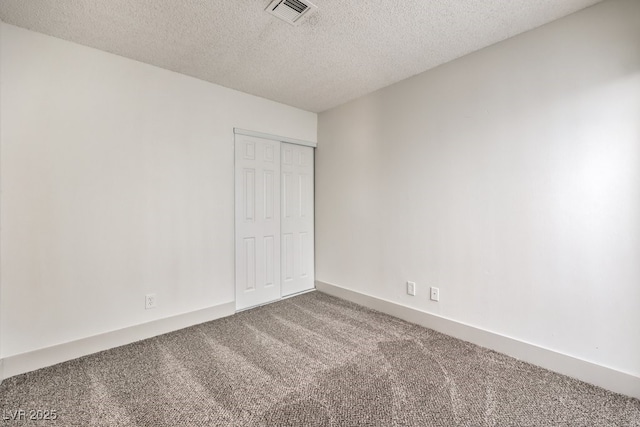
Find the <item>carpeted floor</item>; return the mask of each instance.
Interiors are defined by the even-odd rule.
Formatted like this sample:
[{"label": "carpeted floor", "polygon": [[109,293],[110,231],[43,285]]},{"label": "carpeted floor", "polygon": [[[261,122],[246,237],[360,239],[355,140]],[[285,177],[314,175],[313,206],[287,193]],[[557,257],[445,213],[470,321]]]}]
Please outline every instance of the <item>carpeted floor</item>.
[{"label": "carpeted floor", "polygon": [[[317,292],[313,292],[221,319],[5,380],[0,387],[0,407],[4,420],[0,425],[120,426],[553,426],[640,426],[640,402],[524,363],[509,357]],[[30,410],[55,410],[56,421],[29,421]],[[20,410],[26,410],[26,420],[17,422],[8,420]]]}]

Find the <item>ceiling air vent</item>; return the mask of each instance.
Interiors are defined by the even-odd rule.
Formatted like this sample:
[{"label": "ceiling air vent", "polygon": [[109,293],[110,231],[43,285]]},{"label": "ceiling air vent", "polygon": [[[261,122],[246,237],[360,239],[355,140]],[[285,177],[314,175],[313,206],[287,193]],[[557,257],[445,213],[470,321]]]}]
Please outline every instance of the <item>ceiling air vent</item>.
[{"label": "ceiling air vent", "polygon": [[269,13],[279,18],[292,25],[297,25],[303,20],[302,18],[309,15],[318,8],[313,4],[306,0],[274,0],[266,9]]}]

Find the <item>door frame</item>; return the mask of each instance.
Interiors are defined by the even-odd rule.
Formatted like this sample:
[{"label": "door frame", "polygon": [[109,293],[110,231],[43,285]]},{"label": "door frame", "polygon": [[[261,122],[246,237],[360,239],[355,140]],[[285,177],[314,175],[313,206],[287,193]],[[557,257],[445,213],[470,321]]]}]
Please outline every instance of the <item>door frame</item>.
[{"label": "door frame", "polygon": [[[297,139],[279,136],[271,134],[259,132],[238,128],[234,128],[234,135],[240,135],[249,136],[272,140],[282,142],[312,147],[317,149],[317,143],[315,142],[308,141]],[[235,137],[234,142],[235,144]]]}]

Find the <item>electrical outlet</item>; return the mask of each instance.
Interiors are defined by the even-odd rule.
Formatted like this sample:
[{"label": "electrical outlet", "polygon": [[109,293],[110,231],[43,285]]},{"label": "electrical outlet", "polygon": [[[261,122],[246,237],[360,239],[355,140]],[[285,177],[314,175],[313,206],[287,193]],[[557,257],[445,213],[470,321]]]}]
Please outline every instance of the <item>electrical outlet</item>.
[{"label": "electrical outlet", "polygon": [[430,290],[430,299],[433,301],[439,301],[439,288],[435,287],[431,287]]},{"label": "electrical outlet", "polygon": [[157,305],[157,301],[156,294],[154,293],[152,294],[147,294],[145,297],[145,309],[152,309],[156,307]]},{"label": "electrical outlet", "polygon": [[414,282],[408,281],[407,284],[407,294],[413,296],[417,295],[416,294],[416,283]]}]

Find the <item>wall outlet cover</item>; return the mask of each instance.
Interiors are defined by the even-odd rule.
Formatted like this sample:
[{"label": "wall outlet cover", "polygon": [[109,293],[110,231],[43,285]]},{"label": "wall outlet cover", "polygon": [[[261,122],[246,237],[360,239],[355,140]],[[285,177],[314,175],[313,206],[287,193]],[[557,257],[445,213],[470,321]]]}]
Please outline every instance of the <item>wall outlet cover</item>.
[{"label": "wall outlet cover", "polygon": [[154,292],[153,294],[149,294],[145,295],[145,309],[151,309],[156,307],[157,305],[157,300],[156,295]]},{"label": "wall outlet cover", "polygon": [[416,283],[414,282],[408,281],[407,284],[407,294],[413,296],[417,295],[416,294]]}]

